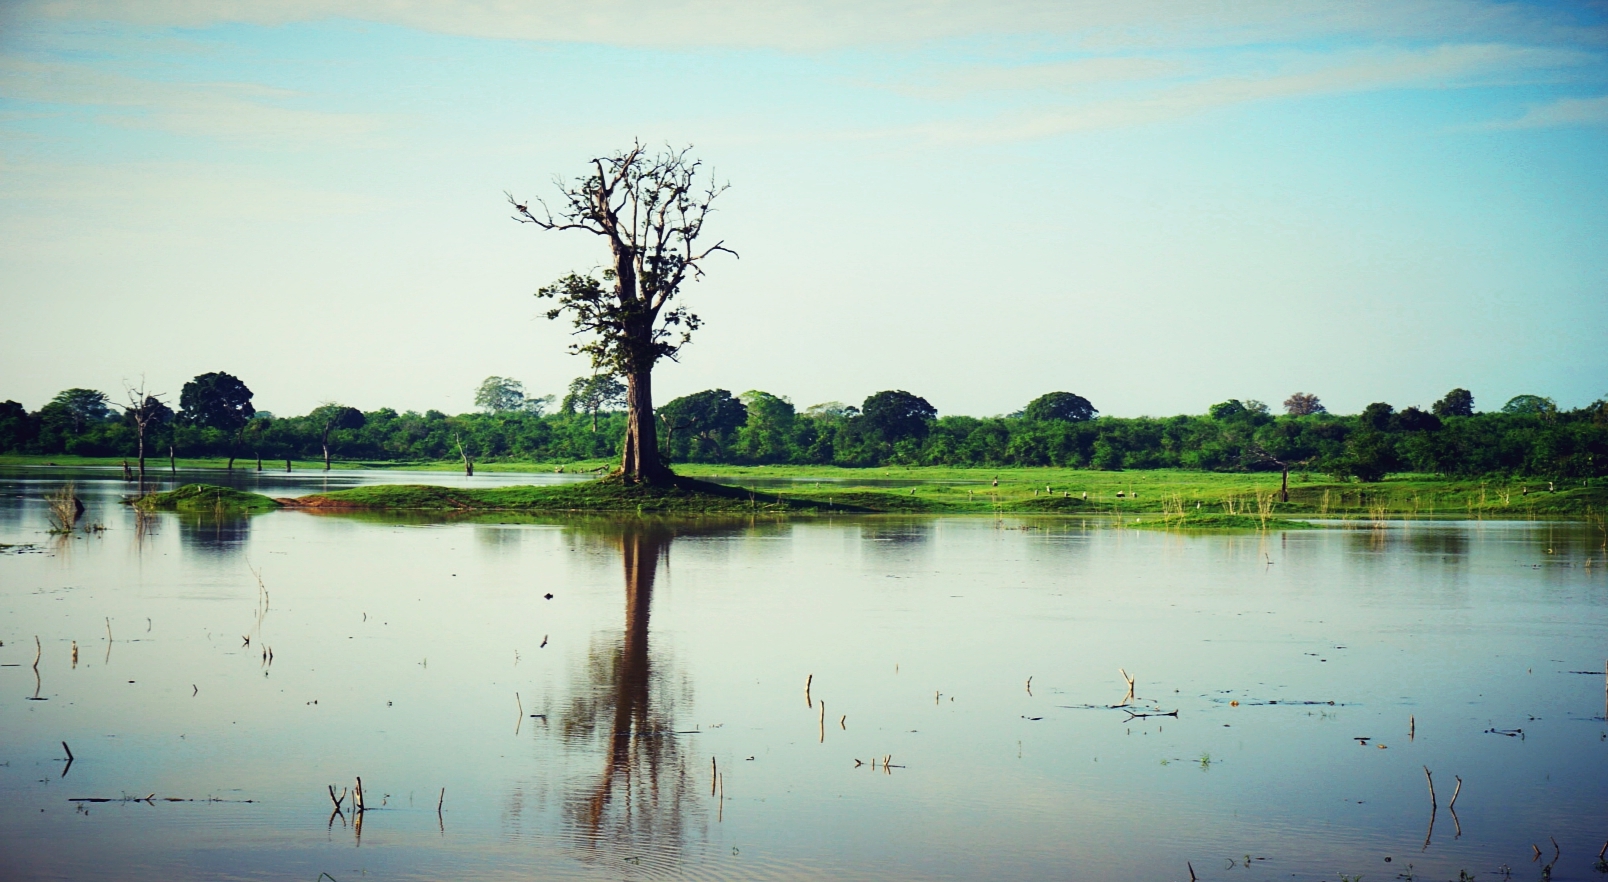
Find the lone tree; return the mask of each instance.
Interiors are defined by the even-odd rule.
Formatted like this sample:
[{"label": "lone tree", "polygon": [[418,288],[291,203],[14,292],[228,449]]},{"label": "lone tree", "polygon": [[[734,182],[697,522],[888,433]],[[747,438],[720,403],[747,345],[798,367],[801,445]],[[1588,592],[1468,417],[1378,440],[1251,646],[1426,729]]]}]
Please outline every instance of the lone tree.
[{"label": "lone tree", "polygon": [[310,421],[320,428],[320,437],[325,471],[331,471],[331,448],[330,443],[332,432],[359,429],[366,425],[366,416],[356,408],[331,402],[322,405],[309,414]]},{"label": "lone tree", "polygon": [[1029,420],[1045,422],[1053,421],[1068,422],[1078,422],[1091,420],[1099,414],[1097,410],[1085,397],[1067,392],[1051,392],[1035,399],[1025,407],[1022,413],[1023,417]]},{"label": "lone tree", "polygon": [[1326,409],[1321,403],[1318,396],[1297,391],[1284,401],[1283,405],[1287,414],[1293,416],[1305,416],[1326,413]]},{"label": "lone tree", "polygon": [[489,413],[505,413],[518,411],[524,409],[526,398],[523,384],[518,380],[496,376],[489,376],[478,386],[474,399],[474,405]]},{"label": "lone tree", "polygon": [[659,358],[674,357],[701,323],[696,315],[674,302],[684,281],[702,277],[702,262],[719,251],[737,255],[719,241],[707,247],[699,243],[712,203],[727,187],[699,177],[700,161],[689,157],[690,147],[649,156],[639,142],[628,150],[592,160],[592,170],[567,186],[559,182],[562,197],[556,211],[540,199],[523,202],[507,193],[516,220],[547,230],[580,230],[602,237],[610,248],[611,262],[600,278],[571,274],[536,292],[538,297],[555,299],[559,305],[546,313],[550,320],[568,312],[578,334],[591,334],[585,342],[572,344],[571,351],[590,356],[594,371],[625,378],[627,421],[620,472],[625,482],[667,483],[673,476],[659,456],[650,375]]},{"label": "lone tree", "polygon": [[936,419],[937,413],[934,407],[925,399],[902,390],[890,390],[876,393],[866,398],[861,408],[861,414],[866,426],[880,440],[890,444],[909,439],[924,439],[927,435],[932,421]]},{"label": "lone tree", "polygon": [[1474,398],[1471,392],[1462,388],[1454,388],[1441,399],[1432,405],[1432,411],[1434,415],[1442,417],[1451,416],[1474,416]]},{"label": "lone tree", "polygon": [[182,387],[180,396],[181,416],[184,421],[197,426],[219,430],[230,438],[227,469],[231,470],[236,456],[236,449],[245,428],[256,412],[251,402],[254,394],[241,380],[223,371],[199,375]]},{"label": "lone tree", "polygon": [[136,430],[137,444],[139,493],[144,495],[146,471],[146,438],[150,427],[163,425],[173,418],[173,410],[160,400],[161,393],[151,394],[147,390],[143,376],[138,388],[125,384],[125,389],[130,405],[125,411],[125,418]]}]

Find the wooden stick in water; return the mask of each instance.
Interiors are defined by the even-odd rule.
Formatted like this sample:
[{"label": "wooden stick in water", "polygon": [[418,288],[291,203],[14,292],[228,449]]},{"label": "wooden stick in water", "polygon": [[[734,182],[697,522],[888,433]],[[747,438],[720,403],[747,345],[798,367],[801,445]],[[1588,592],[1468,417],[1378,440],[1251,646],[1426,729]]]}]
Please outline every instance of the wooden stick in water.
[{"label": "wooden stick in water", "polygon": [[715,797],[718,784],[719,774],[716,758],[712,756],[711,761],[711,796]]},{"label": "wooden stick in water", "polygon": [[33,662],[33,670],[37,673],[38,664],[42,653],[42,649],[38,635],[35,636],[36,648],[36,656]]},{"label": "wooden stick in water", "polygon": [[438,800],[438,817],[440,816],[444,802],[444,794],[445,788],[442,786]]},{"label": "wooden stick in water", "polygon": [[819,703],[819,720],[820,742],[824,744],[824,724],[825,704],[824,700]]},{"label": "wooden stick in water", "polygon": [[811,684],[813,679],[813,675],[811,672],[806,679],[805,690],[806,702],[808,707],[813,707],[813,703],[811,697]]},{"label": "wooden stick in water", "polygon": [[74,761],[74,756],[72,752],[65,741],[62,741],[61,743],[67,755],[68,762],[70,763]]},{"label": "wooden stick in water", "polygon": [[1436,807],[1438,805],[1432,778],[1430,771],[1424,765],[1424,770],[1432,801],[1432,807]]},{"label": "wooden stick in water", "polygon": [[1460,776],[1453,775],[1456,782],[1454,789],[1454,792],[1449,802],[1449,809],[1455,810],[1455,803],[1461,788],[1461,781]]},{"label": "wooden stick in water", "polygon": [[1409,740],[1411,741],[1415,740],[1415,715],[1410,715],[1409,734]]}]

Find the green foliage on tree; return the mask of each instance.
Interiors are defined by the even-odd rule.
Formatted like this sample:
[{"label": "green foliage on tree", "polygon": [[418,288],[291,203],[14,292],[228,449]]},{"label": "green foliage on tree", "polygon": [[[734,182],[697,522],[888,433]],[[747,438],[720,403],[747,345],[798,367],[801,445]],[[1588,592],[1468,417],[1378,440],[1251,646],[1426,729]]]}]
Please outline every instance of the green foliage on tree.
[{"label": "green foliage on tree", "polygon": [[665,431],[664,445],[668,457],[673,460],[700,462],[722,462],[736,439],[736,432],[749,420],[746,406],[725,389],[712,389],[674,399],[658,408],[658,416]]},{"label": "green foliage on tree", "polygon": [[1024,408],[1023,415],[1028,420],[1044,422],[1056,421],[1065,422],[1080,422],[1094,419],[1099,413],[1087,399],[1077,394],[1065,392],[1051,392],[1035,399]]},{"label": "green foliage on tree", "polygon": [[925,399],[902,390],[891,390],[876,393],[866,398],[860,409],[860,419],[864,421],[865,429],[884,444],[894,444],[910,440],[918,440],[927,436],[931,424],[937,417],[936,409]]},{"label": "green foliage on tree", "polygon": [[1556,413],[1557,406],[1553,399],[1531,394],[1522,394],[1512,398],[1502,406],[1502,413],[1520,415],[1549,416]]},{"label": "green foliage on tree", "polygon": [[1454,388],[1443,397],[1432,405],[1432,414],[1441,417],[1459,416],[1465,417],[1474,415],[1474,397],[1468,390],[1461,388]]},{"label": "green foliage on tree", "polygon": [[[1362,414],[1271,415],[1237,401],[1217,414],[1062,421],[1009,417],[937,416],[919,395],[870,396],[867,415],[858,408],[831,401],[798,411],[784,396],[752,389],[739,398],[717,388],[680,399],[661,408],[661,440],[674,459],[712,463],[865,466],[893,465],[1040,466],[1115,469],[1177,468],[1221,471],[1278,470],[1281,464],[1366,480],[1404,471],[1460,476],[1509,475],[1553,478],[1608,478],[1608,400],[1574,410],[1439,416],[1410,406],[1399,411],[1381,402]],[[330,457],[395,462],[456,460],[455,438],[461,438],[480,463],[501,460],[566,462],[619,456],[626,429],[624,413],[602,409],[594,432],[590,415],[576,410],[537,415],[525,410],[497,413],[400,412],[385,407],[364,414],[336,405],[344,419],[331,425],[327,410],[269,420],[258,415],[248,422],[243,439],[222,430],[175,419],[159,429],[161,450],[171,441],[181,456],[224,456],[244,442],[267,458],[322,458],[327,426]],[[64,405],[54,400],[33,414],[16,402],[0,403],[0,452],[132,457],[138,439],[127,418],[87,422],[77,435]],[[888,430],[889,413],[919,422]]]},{"label": "green foliage on tree", "polygon": [[179,418],[189,425],[237,433],[256,412],[252,404],[253,393],[241,380],[225,372],[214,372],[199,375],[181,388]]},{"label": "green foliage on tree", "polygon": [[623,408],[626,402],[626,386],[614,375],[597,373],[590,376],[578,377],[571,381],[568,391],[561,404],[561,411],[567,414],[584,413],[590,418],[592,431],[597,432],[597,417],[601,411]]}]

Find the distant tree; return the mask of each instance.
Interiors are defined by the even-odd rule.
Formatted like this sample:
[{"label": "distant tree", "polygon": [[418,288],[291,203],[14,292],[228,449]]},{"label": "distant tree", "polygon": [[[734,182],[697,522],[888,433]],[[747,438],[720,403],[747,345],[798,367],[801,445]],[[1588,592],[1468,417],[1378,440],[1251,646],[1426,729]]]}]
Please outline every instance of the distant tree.
[{"label": "distant tree", "polygon": [[1090,464],[1092,468],[1113,471],[1122,470],[1125,458],[1123,452],[1108,439],[1102,438],[1094,442],[1091,453]]},{"label": "distant tree", "polygon": [[146,437],[150,429],[164,425],[173,419],[173,410],[160,400],[160,394],[153,395],[147,391],[143,377],[138,388],[125,386],[130,405],[125,411],[125,420],[136,429],[139,493],[144,494],[146,465]]},{"label": "distant tree", "polygon": [[1442,428],[1442,422],[1437,416],[1423,411],[1416,407],[1409,407],[1395,415],[1391,425],[1396,429],[1407,432],[1436,431]]},{"label": "distant tree", "polygon": [[873,394],[866,399],[861,408],[861,417],[869,430],[883,441],[889,444],[908,439],[926,438],[931,423],[938,416],[935,408],[923,398],[901,390],[890,390]]},{"label": "distant tree", "polygon": [[803,415],[810,419],[828,423],[839,423],[859,415],[859,409],[851,405],[847,405],[838,401],[829,401],[809,406],[804,410]]},{"label": "distant tree", "polygon": [[1474,397],[1468,390],[1461,388],[1454,388],[1441,399],[1432,405],[1432,413],[1438,417],[1457,416],[1474,416]]},{"label": "distant tree", "polygon": [[98,391],[80,388],[72,388],[57,394],[49,404],[59,406],[60,412],[69,420],[73,434],[82,434],[90,423],[109,421],[113,416],[106,394]]},{"label": "distant tree", "polygon": [[1549,416],[1557,413],[1557,406],[1554,400],[1550,398],[1529,394],[1514,396],[1502,406],[1502,413],[1513,414]]},{"label": "distant tree", "polygon": [[652,369],[661,358],[674,358],[701,323],[696,315],[673,302],[685,280],[702,277],[704,260],[719,252],[736,253],[719,242],[707,247],[698,243],[713,202],[727,188],[699,178],[700,162],[689,157],[691,147],[648,156],[640,142],[628,150],[591,161],[592,170],[563,190],[557,215],[538,199],[534,207],[507,195],[516,212],[514,219],[547,230],[582,230],[606,239],[613,261],[601,279],[571,274],[536,292],[538,297],[555,299],[559,305],[546,314],[553,320],[568,312],[577,332],[592,335],[571,350],[590,356],[594,371],[625,377],[627,417],[620,475],[628,482],[663,483],[674,477],[659,457],[651,385]]},{"label": "distant tree", "polygon": [[1268,414],[1269,410],[1268,406],[1264,403],[1254,399],[1248,399],[1243,402],[1237,399],[1231,399],[1211,406],[1209,413],[1212,419],[1219,421],[1233,420],[1237,418],[1255,420]]},{"label": "distant tree", "polygon": [[526,396],[523,384],[515,379],[496,376],[491,376],[486,378],[478,388],[474,398],[474,405],[488,413],[505,413],[519,411],[525,408]]},{"label": "distant tree", "polygon": [[309,414],[310,422],[319,427],[324,463],[324,471],[331,470],[331,450],[330,441],[332,433],[342,430],[350,430],[362,428],[366,423],[366,418],[362,412],[355,408],[331,402],[322,405]]},{"label": "distant tree", "polygon": [[1392,419],[1395,415],[1393,406],[1383,402],[1374,402],[1365,407],[1359,417],[1359,424],[1368,429],[1382,432],[1391,428]]},{"label": "distant tree", "polygon": [[625,404],[626,386],[613,375],[599,373],[586,377],[578,377],[573,380],[561,405],[561,410],[566,413],[584,413],[590,416],[592,433],[597,432],[597,419],[599,412],[620,407]]},{"label": "distant tree", "polygon": [[747,421],[740,431],[740,453],[747,459],[762,462],[786,462],[791,453],[790,444],[792,430],[796,417],[796,408],[788,398],[757,390],[751,390],[738,397],[747,411]]},{"label": "distant tree", "polygon": [[1354,477],[1362,482],[1378,482],[1399,465],[1388,436],[1370,427],[1366,427],[1348,437],[1345,447],[1345,453],[1336,462],[1335,471],[1337,475]]},{"label": "distant tree", "polygon": [[20,452],[33,441],[37,434],[37,428],[34,420],[23,405],[16,401],[8,400],[0,403],[0,450]]},{"label": "distant tree", "polygon": [[1095,418],[1098,412],[1087,399],[1075,394],[1066,392],[1051,392],[1035,399],[1024,408],[1022,414],[1026,419],[1037,421],[1083,422]]},{"label": "distant tree", "polygon": [[704,391],[672,400],[659,408],[658,417],[666,426],[666,455],[672,452],[676,432],[683,432],[686,438],[701,440],[705,452],[718,452],[724,447],[728,435],[734,432],[747,421],[748,413],[745,405],[724,388]]},{"label": "distant tree", "polygon": [[197,376],[182,387],[180,397],[180,419],[191,425],[218,430],[230,438],[227,468],[231,470],[240,436],[256,411],[251,403],[253,393],[241,380],[225,372],[213,372]]},{"label": "distant tree", "polygon": [[1317,396],[1297,391],[1284,401],[1283,405],[1287,414],[1293,416],[1305,416],[1326,413],[1326,409],[1320,402]]}]

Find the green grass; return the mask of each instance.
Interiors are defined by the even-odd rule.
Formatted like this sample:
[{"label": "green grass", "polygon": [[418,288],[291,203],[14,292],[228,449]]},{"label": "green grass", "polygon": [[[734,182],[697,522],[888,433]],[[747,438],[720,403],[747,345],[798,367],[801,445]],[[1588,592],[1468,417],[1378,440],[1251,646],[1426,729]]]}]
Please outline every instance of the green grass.
[{"label": "green grass", "polygon": [[614,477],[595,481],[556,485],[488,488],[450,488],[422,485],[374,485],[301,497],[294,501],[294,506],[320,510],[418,511],[471,513],[488,511],[663,514],[826,513],[927,512],[935,509],[921,500],[908,500],[893,494],[861,493],[832,500],[787,496],[684,478],[665,486],[630,485]]},{"label": "green grass", "polygon": [[[1115,472],[1051,468],[882,467],[868,470],[817,466],[740,466],[677,464],[678,473],[740,485],[747,481],[793,479],[797,488],[780,490],[791,495],[843,494],[876,489],[876,482],[914,482],[917,497],[944,511],[1063,512],[1116,515],[1176,512],[1259,515],[1264,503],[1270,516],[1465,518],[1583,517],[1608,511],[1608,482],[1595,478],[1588,487],[1578,480],[1558,483],[1556,492],[1549,492],[1546,479],[1494,478],[1453,479],[1421,474],[1399,474],[1377,483],[1338,481],[1319,474],[1291,474],[1288,503],[1276,501],[1281,477],[1276,473],[1224,473],[1169,469],[1119,471]],[[820,479],[820,489],[814,489],[808,479]],[[909,495],[909,487],[892,491]]]},{"label": "green grass", "polygon": [[1191,514],[1180,517],[1162,517],[1142,518],[1123,525],[1137,528],[1191,531],[1258,531],[1320,529],[1317,525],[1305,521],[1274,517],[1264,519],[1254,515],[1206,514]]},{"label": "green grass", "polygon": [[[635,511],[639,502],[645,511],[833,511],[936,513],[1067,513],[1141,516],[1161,512],[1260,516],[1264,504],[1270,517],[1400,518],[1477,518],[1600,517],[1608,508],[1608,480],[1562,482],[1550,493],[1547,480],[1502,478],[1453,479],[1403,473],[1374,484],[1337,481],[1322,475],[1292,474],[1289,503],[1270,498],[1280,487],[1277,473],[1222,473],[1167,469],[1111,472],[1055,468],[892,467],[853,469],[828,466],[748,466],[676,464],[679,475],[735,489],[700,491],[715,498],[698,501],[689,496],[629,499],[609,491],[543,487],[477,491],[461,498],[419,497],[420,510],[452,510],[460,506],[562,511]],[[477,463],[479,472],[586,473],[613,466],[612,460],[564,463]],[[117,466],[122,458],[0,456],[0,465]],[[336,469],[375,468],[456,471],[459,463],[367,463],[337,462]],[[223,468],[224,460],[181,460],[183,468]],[[400,494],[371,504],[400,508],[407,494]],[[359,488],[348,493],[401,493],[394,488]],[[322,469],[322,462],[297,462],[296,472]],[[166,461],[152,459],[147,468],[160,472]],[[254,461],[241,459],[236,468],[254,468]]]},{"label": "green grass", "polygon": [[132,503],[138,508],[145,510],[154,510],[192,512],[243,512],[272,510],[280,504],[267,496],[206,484],[188,484],[171,491],[148,494]]}]

